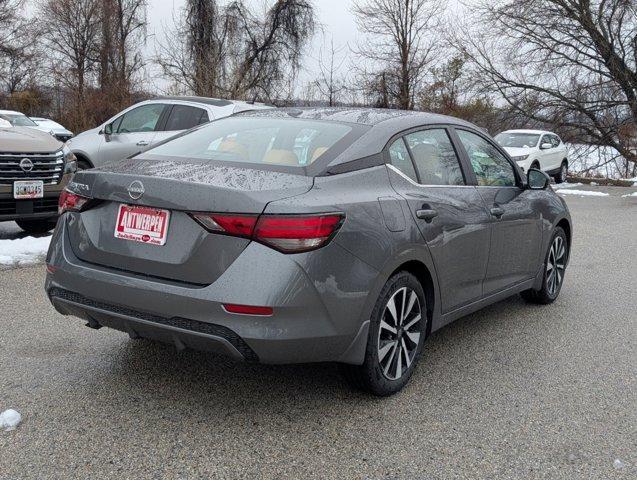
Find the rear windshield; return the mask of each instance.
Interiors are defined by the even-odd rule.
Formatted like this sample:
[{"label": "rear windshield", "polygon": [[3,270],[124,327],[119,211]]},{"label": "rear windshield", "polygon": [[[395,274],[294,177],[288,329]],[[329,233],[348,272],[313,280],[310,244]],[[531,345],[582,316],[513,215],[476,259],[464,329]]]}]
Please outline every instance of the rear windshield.
[{"label": "rear windshield", "polygon": [[539,134],[520,133],[501,133],[496,135],[495,139],[501,146],[506,147],[521,148],[528,147],[528,148],[536,146],[539,140],[540,136]]},{"label": "rear windshield", "polygon": [[306,167],[315,162],[352,131],[353,127],[345,124],[298,119],[234,117],[216,121],[147,151],[151,155],[222,161],[298,167]]}]

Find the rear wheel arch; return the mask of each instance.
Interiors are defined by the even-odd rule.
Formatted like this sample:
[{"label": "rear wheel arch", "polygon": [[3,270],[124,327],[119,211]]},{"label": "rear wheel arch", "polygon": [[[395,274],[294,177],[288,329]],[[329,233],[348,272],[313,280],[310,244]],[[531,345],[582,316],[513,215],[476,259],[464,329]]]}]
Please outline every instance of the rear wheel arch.
[{"label": "rear wheel arch", "polygon": [[435,302],[435,290],[433,277],[427,266],[423,262],[416,260],[411,260],[401,264],[393,271],[392,271],[388,278],[392,278],[393,276],[402,271],[407,272],[413,275],[417,278],[423,289],[425,295],[427,316],[427,330],[426,335],[430,335],[432,325]]},{"label": "rear wheel arch", "polygon": [[566,235],[567,239],[567,244],[569,253],[571,250],[572,238],[572,234],[571,225],[567,218],[562,218],[562,219],[558,221],[555,227],[561,227],[564,231]]},{"label": "rear wheel arch", "polygon": [[83,168],[93,168],[94,166],[93,164],[87,156],[81,153],[75,153],[76,159],[77,157],[78,167]]}]

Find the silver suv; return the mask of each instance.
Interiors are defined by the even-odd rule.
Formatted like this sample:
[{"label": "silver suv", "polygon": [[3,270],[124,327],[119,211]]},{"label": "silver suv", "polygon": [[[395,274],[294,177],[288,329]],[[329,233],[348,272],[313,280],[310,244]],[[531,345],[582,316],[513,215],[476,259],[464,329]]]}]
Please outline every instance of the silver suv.
[{"label": "silver suv", "polygon": [[101,125],[78,135],[67,143],[77,157],[79,169],[97,167],[109,161],[122,159],[145,150],[158,143],[192,127],[242,111],[272,108],[262,104],[256,104],[239,101],[197,97],[162,97],[135,104],[111,118]]}]

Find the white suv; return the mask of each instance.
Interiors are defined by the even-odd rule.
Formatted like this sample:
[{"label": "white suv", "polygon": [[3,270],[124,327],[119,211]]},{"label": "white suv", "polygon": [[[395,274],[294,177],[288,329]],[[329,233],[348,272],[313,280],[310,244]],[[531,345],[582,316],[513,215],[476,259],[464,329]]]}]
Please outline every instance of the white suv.
[{"label": "white suv", "polygon": [[240,111],[271,108],[262,104],[253,104],[245,102],[198,97],[162,97],[134,104],[97,127],[79,134],[67,142],[77,159],[79,169],[97,167],[109,161],[122,159],[145,150],[183,131],[212,120],[229,116]]},{"label": "white suv", "polygon": [[495,135],[495,140],[504,148],[515,162],[526,171],[530,168],[536,168],[544,171],[555,178],[556,183],[562,183],[566,181],[568,170],[568,152],[566,146],[557,135],[551,132],[538,130],[508,130]]}]

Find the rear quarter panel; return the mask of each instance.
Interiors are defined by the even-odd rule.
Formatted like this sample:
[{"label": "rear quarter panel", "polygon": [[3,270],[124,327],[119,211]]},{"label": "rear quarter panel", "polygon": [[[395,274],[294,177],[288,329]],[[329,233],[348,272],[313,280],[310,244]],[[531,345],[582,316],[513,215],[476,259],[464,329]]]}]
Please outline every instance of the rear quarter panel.
[{"label": "rear quarter panel", "polygon": [[[298,213],[343,212],[346,218],[339,232],[328,246],[305,254],[295,255],[297,261],[303,268],[314,285],[321,293],[330,315],[349,331],[354,332],[369,319],[380,290],[394,271],[405,262],[417,260],[423,263],[433,275],[432,259],[427,248],[403,201],[390,186],[386,165],[339,175],[316,178],[312,190],[302,195],[270,203],[266,209],[266,213]],[[394,215],[399,219],[390,219],[385,218]]]}]

